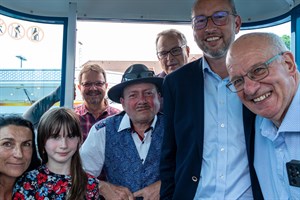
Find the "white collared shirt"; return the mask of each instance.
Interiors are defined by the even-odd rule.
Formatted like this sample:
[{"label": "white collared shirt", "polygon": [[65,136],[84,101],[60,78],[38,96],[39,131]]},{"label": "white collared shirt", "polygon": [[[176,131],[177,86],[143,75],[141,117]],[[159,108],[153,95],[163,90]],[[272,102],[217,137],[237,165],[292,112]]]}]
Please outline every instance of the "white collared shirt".
[{"label": "white collared shirt", "polygon": [[[97,124],[102,123],[99,120],[90,130],[87,138],[83,144],[80,149],[80,154],[84,170],[89,173],[97,177],[100,175],[102,169],[105,162],[105,154],[106,132],[106,125],[97,130],[96,128]],[[143,141],[140,139],[137,133],[133,129],[132,137],[139,155],[141,160],[145,161],[150,147],[151,141],[152,130],[154,130],[157,119],[157,116],[155,116],[153,121],[150,127],[151,127],[144,135]],[[120,132],[126,129],[131,129],[130,118],[126,113],[122,119],[117,132]]]}]

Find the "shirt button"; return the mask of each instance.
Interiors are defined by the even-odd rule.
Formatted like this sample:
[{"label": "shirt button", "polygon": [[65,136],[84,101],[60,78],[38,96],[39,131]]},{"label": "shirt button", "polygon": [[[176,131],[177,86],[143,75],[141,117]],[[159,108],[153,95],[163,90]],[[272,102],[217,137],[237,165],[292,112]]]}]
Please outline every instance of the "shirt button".
[{"label": "shirt button", "polygon": [[220,151],[223,152],[224,150],[224,148],[221,148]]},{"label": "shirt button", "polygon": [[192,180],[193,182],[197,182],[198,180],[199,179],[195,176],[192,176]]},{"label": "shirt button", "polygon": [[225,124],[223,123],[220,125],[223,129],[225,126]]}]

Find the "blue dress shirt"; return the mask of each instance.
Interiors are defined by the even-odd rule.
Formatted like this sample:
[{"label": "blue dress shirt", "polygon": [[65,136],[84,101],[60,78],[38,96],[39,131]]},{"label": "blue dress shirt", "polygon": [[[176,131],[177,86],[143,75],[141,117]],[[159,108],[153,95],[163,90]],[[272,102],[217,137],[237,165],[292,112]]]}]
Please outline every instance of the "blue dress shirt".
[{"label": "blue dress shirt", "polygon": [[289,183],[286,168],[286,162],[293,160],[300,160],[300,87],[298,86],[297,92],[279,128],[274,125],[271,120],[257,116],[256,123],[255,150],[254,157],[254,165],[265,200],[266,199],[281,199],[279,200],[288,199],[300,199],[300,187],[290,186]]},{"label": "blue dress shirt", "polygon": [[203,159],[202,162],[201,176],[194,199],[253,199],[251,185],[245,139],[243,124],[242,104],[236,94],[229,91],[226,87],[229,79],[228,78],[222,79],[212,71],[204,59],[203,65],[204,81],[205,111],[204,118],[205,116]]}]

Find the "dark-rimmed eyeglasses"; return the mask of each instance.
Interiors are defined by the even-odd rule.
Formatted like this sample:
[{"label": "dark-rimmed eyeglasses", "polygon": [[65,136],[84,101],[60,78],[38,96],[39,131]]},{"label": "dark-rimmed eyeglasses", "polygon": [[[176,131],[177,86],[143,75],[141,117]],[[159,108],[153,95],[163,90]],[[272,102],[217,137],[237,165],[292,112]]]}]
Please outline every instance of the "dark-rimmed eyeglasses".
[{"label": "dark-rimmed eyeglasses", "polygon": [[128,81],[140,78],[154,77],[155,75],[154,71],[143,71],[145,72],[135,73],[125,73],[122,77],[122,82]]},{"label": "dark-rimmed eyeglasses", "polygon": [[169,53],[173,56],[176,56],[181,55],[183,50],[181,49],[183,48],[187,45],[185,43],[184,45],[177,47],[175,47],[168,51],[165,51],[157,52],[157,55],[159,59],[163,59],[167,57]]},{"label": "dark-rimmed eyeglasses", "polygon": [[250,79],[254,81],[259,81],[263,79],[269,75],[269,71],[268,68],[271,63],[278,58],[284,54],[286,52],[281,52],[272,57],[268,60],[266,62],[254,65],[245,75],[238,77],[233,78],[230,82],[226,84],[226,86],[230,91],[235,93],[243,90],[245,81],[244,78],[246,76]]},{"label": "dark-rimmed eyeglasses", "polygon": [[192,23],[193,29],[200,30],[206,27],[208,22],[208,19],[211,18],[211,19],[215,25],[220,26],[226,25],[228,22],[228,17],[229,15],[238,16],[227,11],[218,11],[214,13],[210,16],[199,15],[192,18]]},{"label": "dark-rimmed eyeglasses", "polygon": [[100,82],[82,82],[81,85],[86,88],[91,88],[93,86],[97,87],[101,87],[105,85],[106,82],[102,82],[98,81]]}]

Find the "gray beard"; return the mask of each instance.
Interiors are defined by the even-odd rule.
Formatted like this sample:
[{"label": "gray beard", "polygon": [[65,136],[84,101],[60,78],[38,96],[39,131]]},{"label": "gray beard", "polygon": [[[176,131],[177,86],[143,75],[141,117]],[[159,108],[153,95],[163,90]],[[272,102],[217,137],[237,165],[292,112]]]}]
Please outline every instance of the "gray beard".
[{"label": "gray beard", "polygon": [[224,49],[220,49],[217,51],[206,51],[205,55],[212,58],[218,59],[226,56],[227,50],[225,51]]},{"label": "gray beard", "polygon": [[211,49],[204,45],[201,49],[200,45],[198,45],[199,47],[203,52],[206,56],[211,58],[218,59],[226,56],[227,52],[229,47],[224,46],[220,49],[212,51]]},{"label": "gray beard", "polygon": [[89,98],[84,100],[89,104],[93,105],[97,105],[101,103],[102,99],[101,99],[97,97],[98,98]]}]

